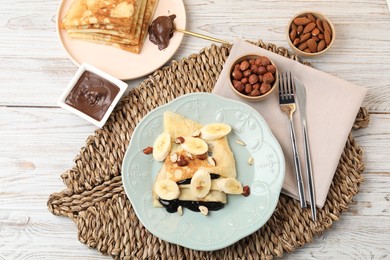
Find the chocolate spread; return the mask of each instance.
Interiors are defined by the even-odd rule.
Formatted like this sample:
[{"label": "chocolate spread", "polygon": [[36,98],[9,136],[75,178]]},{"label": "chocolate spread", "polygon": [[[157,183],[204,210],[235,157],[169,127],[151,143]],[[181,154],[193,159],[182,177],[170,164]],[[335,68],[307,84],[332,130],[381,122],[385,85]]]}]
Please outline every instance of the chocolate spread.
[{"label": "chocolate spread", "polygon": [[159,50],[163,50],[164,49],[168,46],[170,39],[173,35],[173,34],[175,27],[174,22],[173,22],[176,17],[176,15],[172,14],[174,15],[166,16],[160,16],[155,19],[150,25],[148,30],[149,34],[149,38],[151,42],[157,45]]},{"label": "chocolate spread", "polygon": [[85,71],[81,76],[67,97],[65,103],[71,106],[98,121],[99,121],[103,118],[106,112],[118,93],[119,93],[119,87],[107,80],[89,71]]}]

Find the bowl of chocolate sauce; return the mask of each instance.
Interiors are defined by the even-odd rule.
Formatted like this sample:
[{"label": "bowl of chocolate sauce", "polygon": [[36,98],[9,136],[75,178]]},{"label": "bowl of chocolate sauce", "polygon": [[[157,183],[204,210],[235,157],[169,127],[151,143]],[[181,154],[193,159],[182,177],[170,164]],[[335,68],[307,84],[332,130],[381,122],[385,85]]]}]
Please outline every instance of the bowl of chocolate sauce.
[{"label": "bowl of chocolate sauce", "polygon": [[99,127],[103,126],[116,105],[125,91],[128,85],[124,82],[88,64],[82,64],[63,93],[58,101],[58,105],[74,113]]}]

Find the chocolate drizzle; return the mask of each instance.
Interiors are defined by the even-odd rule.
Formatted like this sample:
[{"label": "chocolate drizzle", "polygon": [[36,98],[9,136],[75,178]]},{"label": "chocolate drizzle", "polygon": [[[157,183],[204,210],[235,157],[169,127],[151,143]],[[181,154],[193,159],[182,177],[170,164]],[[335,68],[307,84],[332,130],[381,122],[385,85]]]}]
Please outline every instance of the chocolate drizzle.
[{"label": "chocolate drizzle", "polygon": [[199,206],[204,206],[208,208],[208,210],[215,211],[223,208],[224,207],[224,203],[220,202],[212,202],[192,201],[182,201],[177,199],[173,200],[164,200],[160,198],[159,197],[159,202],[163,205],[168,212],[171,213],[177,212],[178,207],[181,206],[189,209],[196,212],[199,212]]},{"label": "chocolate drizzle", "polygon": [[[159,201],[169,213],[172,213],[177,212],[178,207],[181,206],[189,209],[196,212],[199,212],[199,206],[204,206],[208,208],[210,210],[215,211],[223,208],[224,207],[224,203],[220,202],[213,202],[191,201],[183,201],[178,199],[172,200],[166,200],[159,198]],[[192,178],[188,178],[177,182],[178,185],[190,184]],[[216,179],[220,178],[220,174],[210,173],[211,180],[212,179]]]},{"label": "chocolate drizzle", "polygon": [[176,17],[175,13],[174,15],[166,16],[160,16],[155,19],[151,24],[148,29],[149,37],[149,39],[152,43],[157,45],[159,50],[162,50],[166,48],[169,44],[170,38],[172,38],[175,27],[174,22],[173,22]]}]

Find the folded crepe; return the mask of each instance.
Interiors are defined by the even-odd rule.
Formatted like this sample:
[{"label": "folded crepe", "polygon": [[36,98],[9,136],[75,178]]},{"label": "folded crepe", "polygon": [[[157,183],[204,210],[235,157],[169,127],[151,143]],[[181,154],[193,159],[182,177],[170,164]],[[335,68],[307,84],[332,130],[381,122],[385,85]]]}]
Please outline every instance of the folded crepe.
[{"label": "folded crepe", "polygon": [[[187,137],[200,130],[203,125],[176,113],[168,111],[164,113],[164,132],[169,133],[172,140],[172,146],[170,154],[174,153],[192,158],[188,160],[188,165],[183,167],[171,161],[170,155],[167,156],[156,178],[156,182],[161,180],[168,179],[173,181],[179,184],[180,192],[179,200],[184,201],[221,202],[224,204],[227,202],[226,195],[216,183],[219,179],[228,178],[236,178],[236,173],[235,160],[226,136],[212,141],[207,141],[209,152],[216,163],[215,165],[210,164],[207,160],[202,160],[194,156],[189,155],[188,152],[184,151],[180,144],[176,144],[173,140],[175,140],[179,137]],[[199,198],[192,194],[188,184],[180,184],[180,182],[191,178],[201,168],[205,168],[209,172],[220,176],[219,178],[211,181],[211,190],[205,197]],[[159,197],[153,189],[153,205],[156,207],[162,207],[159,201]]]},{"label": "folded crepe", "polygon": [[63,19],[61,24],[62,28],[66,30],[69,37],[75,39],[79,39],[108,45],[116,47],[135,53],[140,53],[146,36],[147,29],[152,19],[158,0],[76,0],[70,7],[66,15]]}]

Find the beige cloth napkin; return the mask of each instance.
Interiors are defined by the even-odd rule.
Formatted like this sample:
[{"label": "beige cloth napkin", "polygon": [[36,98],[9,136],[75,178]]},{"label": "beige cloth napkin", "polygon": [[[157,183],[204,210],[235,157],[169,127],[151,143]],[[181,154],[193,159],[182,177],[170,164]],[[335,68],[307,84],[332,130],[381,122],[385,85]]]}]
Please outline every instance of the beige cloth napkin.
[{"label": "beige cloth napkin", "polygon": [[[317,207],[323,207],[342,152],[355,119],[367,91],[363,88],[341,79],[317,70],[251,44],[239,38],[234,41],[231,51],[213,91],[214,94],[241,101],[250,105],[258,111],[266,121],[280,144],[284,153],[286,164],[286,174],[283,186],[283,192],[298,199],[298,193],[294,171],[292,147],[289,133],[288,120],[287,116],[280,110],[277,90],[273,95],[261,102],[250,102],[242,99],[235,95],[229,86],[228,69],[235,58],[248,54],[259,54],[269,57],[276,65],[279,71],[290,71],[301,80],[306,88],[307,98],[307,121],[308,133],[311,151],[312,163],[316,195],[316,203]],[[295,112],[294,118],[299,154],[305,186],[306,198],[309,199],[307,186],[303,145],[302,128],[298,110]]]}]

